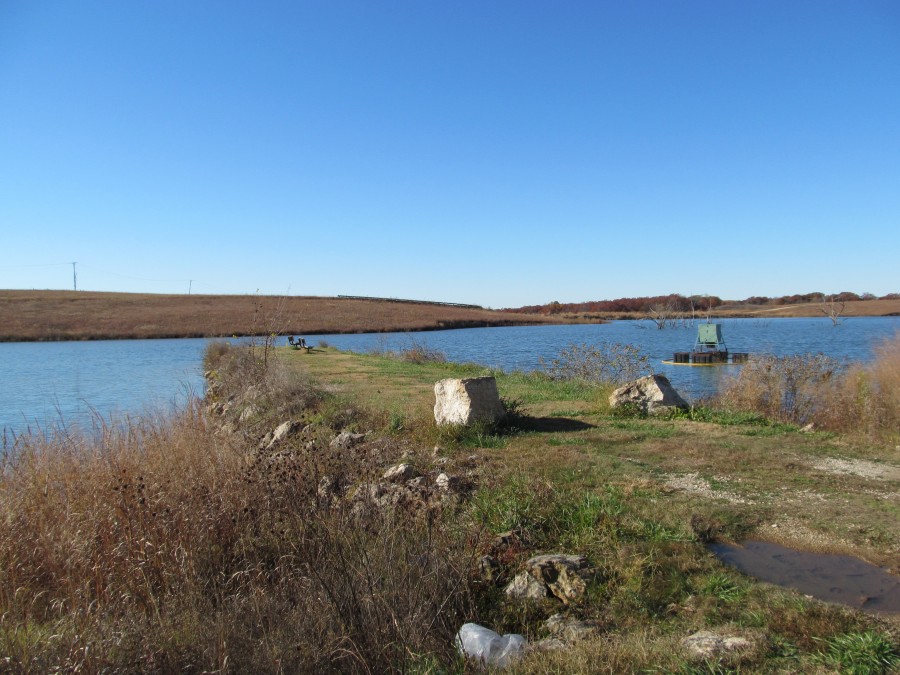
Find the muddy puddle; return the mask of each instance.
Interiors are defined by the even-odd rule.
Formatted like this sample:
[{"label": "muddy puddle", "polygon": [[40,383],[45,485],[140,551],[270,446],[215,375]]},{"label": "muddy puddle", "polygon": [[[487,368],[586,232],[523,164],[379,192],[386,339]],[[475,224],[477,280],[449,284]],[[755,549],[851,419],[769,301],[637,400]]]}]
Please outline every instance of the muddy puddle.
[{"label": "muddy puddle", "polygon": [[711,544],[709,549],[726,563],[757,579],[793,589],[827,602],[837,603],[872,612],[900,613],[900,577],[852,556],[822,554],[799,551],[771,543],[758,541],[746,541],[743,545]]}]

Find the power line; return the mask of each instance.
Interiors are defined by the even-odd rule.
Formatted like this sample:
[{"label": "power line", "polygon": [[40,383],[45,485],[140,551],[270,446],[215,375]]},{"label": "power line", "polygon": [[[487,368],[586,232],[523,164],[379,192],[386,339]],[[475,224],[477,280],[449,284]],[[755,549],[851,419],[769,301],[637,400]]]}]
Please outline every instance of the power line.
[{"label": "power line", "polygon": [[16,265],[0,265],[0,269],[13,269],[36,268],[40,267],[63,266],[67,266],[73,263],[46,263],[44,264]]}]

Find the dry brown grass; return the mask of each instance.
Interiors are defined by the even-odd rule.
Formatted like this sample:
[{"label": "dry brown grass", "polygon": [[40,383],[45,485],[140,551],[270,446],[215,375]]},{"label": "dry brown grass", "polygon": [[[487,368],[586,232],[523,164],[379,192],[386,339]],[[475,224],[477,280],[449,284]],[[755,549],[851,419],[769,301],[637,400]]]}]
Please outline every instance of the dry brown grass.
[{"label": "dry brown grass", "polygon": [[896,439],[900,433],[900,334],[884,341],[876,348],[874,361],[867,365],[854,364],[843,370],[839,363],[820,354],[753,358],[718,396],[715,405],[734,411],[753,411],[778,421],[803,425],[811,422],[817,427],[846,433]]},{"label": "dry brown grass", "polygon": [[[323,476],[350,486],[382,472],[390,451],[369,446],[359,454],[330,448],[328,396],[279,373],[273,380],[258,364],[220,349],[219,372],[225,382],[214,396],[229,399],[252,379],[261,421],[244,433],[222,434],[211,427],[205,413],[196,405],[173,421],[150,421],[103,429],[99,437],[23,438],[0,472],[0,671],[53,672],[382,672],[407,669],[424,653],[452,661],[452,637],[466,612],[471,548],[465,531],[445,527],[439,513],[427,520],[405,510],[356,512],[324,502],[318,491]],[[270,456],[255,451],[258,429],[271,428],[288,406],[291,415],[319,419],[313,428]]]},{"label": "dry brown grass", "polygon": [[278,334],[315,334],[428,330],[465,327],[564,323],[570,320],[544,316],[507,314],[490,310],[430,304],[318,297],[235,295],[165,295],[56,291],[28,291],[0,290],[0,315],[4,318],[0,331],[0,341],[60,340],[189,337]]},{"label": "dry brown grass", "polygon": [[892,339],[885,340],[875,350],[876,359],[867,366],[854,365],[839,378],[832,390],[828,392],[828,405],[817,417],[817,421],[824,427],[847,432],[863,432],[871,435],[900,437],[900,333]]}]

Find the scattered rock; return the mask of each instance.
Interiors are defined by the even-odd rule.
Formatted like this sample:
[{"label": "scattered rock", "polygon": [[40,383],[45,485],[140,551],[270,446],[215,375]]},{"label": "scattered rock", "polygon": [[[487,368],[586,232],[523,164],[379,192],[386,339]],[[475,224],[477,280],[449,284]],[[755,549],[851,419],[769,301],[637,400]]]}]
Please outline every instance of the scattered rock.
[{"label": "scattered rock", "polygon": [[358,487],[352,498],[353,504],[352,510],[355,516],[367,515],[368,509],[374,509],[380,511],[405,506],[418,501],[418,495],[412,490],[403,486],[392,483],[378,482],[380,483],[364,483]]},{"label": "scattered rock", "polygon": [[578,600],[584,595],[586,588],[586,582],[593,576],[595,571],[584,556],[578,555],[554,554],[547,554],[533,557],[526,562],[526,570],[536,579],[545,584],[549,592],[565,604]]},{"label": "scattered rock", "polygon": [[691,658],[697,661],[714,659],[732,652],[750,650],[755,645],[749,639],[739,636],[724,636],[708,631],[700,631],[682,640],[682,645],[686,650]]},{"label": "scattered rock", "polygon": [[582,598],[586,590],[586,583],[596,572],[583,555],[547,554],[531,558],[525,564],[525,571],[516,575],[505,590],[507,596],[514,599],[533,600],[553,597],[567,605]]},{"label": "scattered rock", "polygon": [[497,549],[505,549],[513,546],[517,546],[521,545],[521,538],[519,533],[515,530],[508,530],[497,535],[492,543],[492,548]]},{"label": "scattered rock", "polygon": [[456,494],[464,491],[466,486],[465,481],[461,478],[456,476],[452,476],[446,473],[442,472],[438,474],[435,480],[435,486],[444,492]]},{"label": "scattered rock", "polygon": [[558,639],[567,643],[573,643],[596,636],[599,631],[597,625],[593,623],[580,620],[574,617],[557,613],[552,616],[544,623],[544,627],[550,635]]},{"label": "scattered rock", "polygon": [[476,378],[450,378],[437,382],[434,387],[435,397],[434,416],[438,426],[454,424],[469,426],[477,421],[494,423],[504,418],[506,413],[498,394],[495,377],[480,377]]},{"label": "scattered rock", "polygon": [[498,559],[504,564],[510,564],[520,554],[528,548],[528,544],[524,539],[525,535],[515,530],[511,530],[497,535],[492,542],[488,550],[489,553]]},{"label": "scattered rock", "polygon": [[514,600],[518,600],[522,601],[527,600],[540,601],[550,597],[550,593],[546,585],[532,576],[529,572],[519,572],[506,587],[504,591],[507,597]]},{"label": "scattered rock", "polygon": [[478,562],[478,572],[481,579],[489,582],[493,582],[499,578],[501,571],[501,565],[497,559],[490,555],[483,555]]},{"label": "scattered rock", "polygon": [[255,404],[250,404],[242,411],[239,417],[238,421],[242,424],[247,422],[260,413],[259,409]]},{"label": "scattered rock", "polygon": [[381,478],[390,482],[397,483],[406,482],[421,476],[421,473],[414,468],[411,464],[406,463],[402,463],[386,470]]},{"label": "scattered rock", "polygon": [[610,396],[609,401],[610,407],[615,408],[630,405],[636,406],[643,412],[647,414],[659,414],[674,408],[687,408],[688,404],[676,391],[665,376],[654,374],[636,380],[616,389]]},{"label": "scattered rock", "polygon": [[406,485],[412,488],[424,488],[426,485],[426,478],[422,474],[411,479],[406,481]]},{"label": "scattered rock", "polygon": [[317,487],[317,496],[323,506],[329,507],[336,506],[343,495],[344,491],[342,483],[339,480],[327,475],[322,477]]},{"label": "scattered rock", "polygon": [[501,636],[497,633],[489,629],[474,623],[466,623],[461,628],[456,637],[456,644],[459,651],[466,657],[477,661],[486,666],[491,666],[502,668],[509,666],[525,652],[527,642],[523,636],[518,634],[508,634]]},{"label": "scattered rock", "polygon": [[279,425],[271,434],[271,438],[266,448],[271,448],[280,443],[287,438],[295,433],[299,430],[299,423],[289,420]]},{"label": "scattered rock", "polygon": [[526,646],[526,650],[529,652],[552,651],[563,650],[568,648],[567,644],[557,638],[550,637],[531,643]]},{"label": "scattered rock", "polygon": [[352,433],[347,431],[343,431],[330,442],[330,447],[341,449],[348,449],[361,442],[365,439],[365,434]]}]

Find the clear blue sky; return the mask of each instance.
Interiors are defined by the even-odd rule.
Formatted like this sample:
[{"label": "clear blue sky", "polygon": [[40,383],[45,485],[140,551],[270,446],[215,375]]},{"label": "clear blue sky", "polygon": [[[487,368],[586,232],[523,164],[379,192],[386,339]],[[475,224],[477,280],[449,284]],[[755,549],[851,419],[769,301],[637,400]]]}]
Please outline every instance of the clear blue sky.
[{"label": "clear blue sky", "polygon": [[652,1],[368,1],[0,0],[0,288],[72,288],[72,261],[78,262],[78,289],[194,293],[351,294],[470,302],[496,307],[670,293],[712,293],[728,298],[816,291],[898,292],[900,284],[900,5],[896,0]]}]

